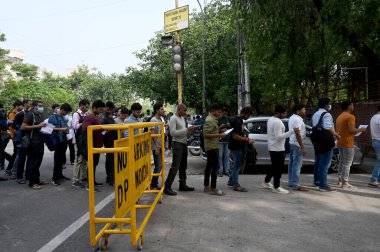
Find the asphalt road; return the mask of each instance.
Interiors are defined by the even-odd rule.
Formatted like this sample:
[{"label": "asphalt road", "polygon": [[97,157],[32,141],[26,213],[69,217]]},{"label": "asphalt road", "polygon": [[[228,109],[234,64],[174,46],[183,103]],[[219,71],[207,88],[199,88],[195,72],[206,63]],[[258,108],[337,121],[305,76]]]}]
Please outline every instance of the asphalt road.
[{"label": "asphalt road", "polygon": [[[226,186],[227,177],[218,178],[218,187],[227,193],[225,197],[210,196],[203,193],[203,170],[206,163],[198,157],[189,156],[189,183],[197,188],[193,193],[181,193],[175,197],[164,197],[164,204],[158,205],[144,233],[145,237],[144,251],[380,251],[380,240],[378,234],[378,223],[380,219],[380,189],[367,188],[368,174],[352,174],[352,183],[359,187],[355,190],[339,190],[333,193],[323,193],[312,190],[306,193],[294,192],[288,195],[278,195],[259,187],[264,175],[240,175],[240,183],[249,189],[249,193],[236,193]],[[20,185],[12,181],[0,182],[0,251],[37,251],[88,212],[88,191],[71,187],[71,182],[65,182],[60,186],[46,185],[41,191],[33,191],[26,185]],[[89,226],[87,221],[53,251],[92,251],[89,241]],[[130,244],[130,237],[125,235],[115,235],[110,237],[109,251],[132,251],[136,250]],[[52,153],[46,150],[41,170],[41,178],[47,182],[51,177],[53,170]],[[113,188],[108,185],[103,185],[100,192],[96,193],[96,203],[100,202],[113,192]],[[97,177],[102,183],[105,179],[104,155],[102,155],[97,171]],[[113,216],[113,202],[109,202],[97,215],[107,217]],[[302,178],[307,185],[311,183],[313,175],[303,173]],[[63,175],[71,177],[73,167],[68,164]],[[328,179],[335,182],[337,175],[331,174]],[[281,180],[286,181],[286,173]]]}]

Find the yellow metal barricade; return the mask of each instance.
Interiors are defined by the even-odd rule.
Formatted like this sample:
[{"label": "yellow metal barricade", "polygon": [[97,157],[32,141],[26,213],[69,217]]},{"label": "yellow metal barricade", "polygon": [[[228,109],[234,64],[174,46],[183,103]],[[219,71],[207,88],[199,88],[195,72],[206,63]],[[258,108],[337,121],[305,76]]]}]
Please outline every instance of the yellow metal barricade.
[{"label": "yellow metal barricade", "polygon": [[[155,122],[139,123],[89,126],[87,130],[88,162],[89,203],[90,231],[90,237],[91,245],[95,251],[108,249],[108,237],[112,234],[131,234],[131,244],[141,251],[143,243],[143,232],[152,214],[157,203],[162,202],[162,198],[164,187],[164,182],[160,190],[150,190],[150,185],[152,176],[160,177],[164,181],[165,168],[164,145],[164,123]],[[101,217],[95,216],[94,172],[93,159],[93,155],[100,153],[114,153],[115,195],[115,213],[113,217]],[[94,131],[112,131],[110,130],[118,131],[118,137],[114,144],[114,148],[93,148],[93,141]],[[152,174],[152,163],[151,159],[152,151],[152,138],[161,138],[161,162],[162,168],[160,173]],[[138,202],[143,194],[150,194],[155,195],[153,202],[149,204],[139,204]],[[137,223],[137,209],[147,209],[148,211],[140,224]],[[154,134],[151,133],[150,128],[161,124],[161,132]],[[128,138],[122,138],[122,131],[128,130]],[[96,225],[104,225],[97,234],[96,232]],[[148,129],[148,132],[143,132],[144,127]]]}]

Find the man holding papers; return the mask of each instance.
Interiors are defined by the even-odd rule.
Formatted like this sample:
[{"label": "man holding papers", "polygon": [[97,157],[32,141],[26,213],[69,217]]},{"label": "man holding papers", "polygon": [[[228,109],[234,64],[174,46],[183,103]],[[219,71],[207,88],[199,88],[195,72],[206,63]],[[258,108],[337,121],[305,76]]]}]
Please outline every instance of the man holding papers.
[{"label": "man holding papers", "polygon": [[352,113],[354,109],[353,103],[349,101],[344,101],[341,106],[343,111],[338,117],[336,121],[336,129],[341,138],[337,140],[337,144],[339,151],[340,161],[338,169],[338,186],[344,188],[355,188],[348,182],[349,178],[350,168],[353,161],[354,155],[354,140],[355,134],[365,132],[367,128],[355,128],[355,117]]}]

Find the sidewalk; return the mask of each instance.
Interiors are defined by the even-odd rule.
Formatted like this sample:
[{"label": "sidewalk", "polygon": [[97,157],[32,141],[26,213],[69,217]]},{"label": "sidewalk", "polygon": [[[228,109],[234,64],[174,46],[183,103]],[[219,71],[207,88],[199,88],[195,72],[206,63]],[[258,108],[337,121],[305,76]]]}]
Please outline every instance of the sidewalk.
[{"label": "sidewalk", "polygon": [[[367,187],[369,175],[353,174],[350,181],[359,188],[353,190],[343,189],[330,193],[324,193],[314,190],[307,192],[292,192],[288,195],[273,194],[270,190],[259,187],[265,175],[245,175],[239,177],[239,182],[250,190],[246,193],[235,192],[227,186],[227,177],[218,178],[218,187],[226,192],[226,196],[213,196],[203,193],[203,175],[189,175],[188,184],[196,188],[195,192],[181,193],[175,197],[165,196],[162,204],[157,206],[144,232],[145,241],[143,251],[197,251],[201,252],[206,251],[380,251],[380,240],[378,234],[378,222],[380,218],[380,190]],[[136,251],[131,245],[129,235],[114,235],[109,237],[109,251]],[[301,175],[304,185],[310,185],[312,181],[312,175]],[[336,173],[329,176],[329,183],[336,183]],[[281,181],[285,188],[287,177],[286,173]],[[173,188],[177,189],[176,181]]]}]

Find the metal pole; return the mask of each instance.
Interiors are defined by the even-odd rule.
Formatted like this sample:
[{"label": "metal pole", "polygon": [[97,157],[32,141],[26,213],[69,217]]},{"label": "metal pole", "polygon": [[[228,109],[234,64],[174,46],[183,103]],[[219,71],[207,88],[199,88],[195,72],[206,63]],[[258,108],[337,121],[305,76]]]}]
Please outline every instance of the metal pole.
[{"label": "metal pole", "polygon": [[[202,111],[204,115],[206,112],[205,98],[206,92],[205,90],[206,86],[205,67],[205,16],[204,7],[203,9],[199,0],[197,0],[198,3],[200,7],[202,15]],[[205,8],[206,0],[204,2],[204,6]]]},{"label": "metal pole", "polygon": [[[182,102],[182,71],[181,71],[177,73],[178,89],[178,104],[181,104]],[[180,44],[180,32],[178,31],[177,30],[176,35],[175,42],[176,44]],[[177,8],[179,7],[178,0],[175,0],[176,9]]]}]

